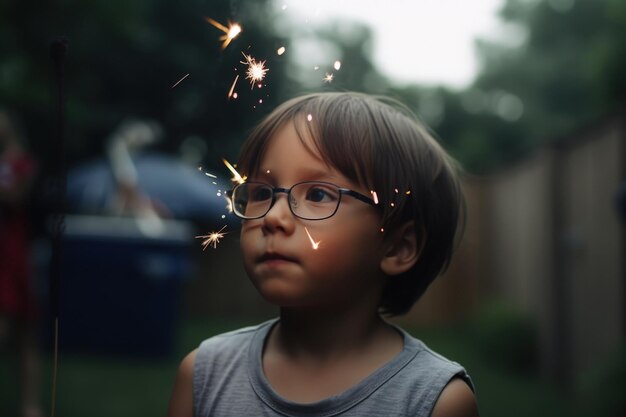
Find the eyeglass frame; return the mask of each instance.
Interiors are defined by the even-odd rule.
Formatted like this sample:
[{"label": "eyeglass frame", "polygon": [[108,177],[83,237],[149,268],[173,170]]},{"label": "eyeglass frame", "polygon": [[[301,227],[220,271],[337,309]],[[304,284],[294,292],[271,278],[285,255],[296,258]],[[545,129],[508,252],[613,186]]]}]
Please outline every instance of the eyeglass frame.
[{"label": "eyeglass frame", "polygon": [[[235,207],[233,202],[232,209],[233,213],[238,217],[244,220],[255,220],[265,217],[274,206],[277,198],[277,193],[283,193],[287,194],[287,200],[290,211],[296,217],[301,219],[314,221],[327,219],[335,215],[338,210],[342,200],[343,194],[348,195],[358,200],[373,206],[377,205],[375,201],[367,196],[356,191],[341,187],[333,183],[322,181],[304,181],[294,184],[290,188],[278,187],[274,187],[271,185],[263,182],[255,181],[247,181],[237,185],[232,190],[228,190],[226,194],[230,198],[232,203],[234,190],[245,184],[259,184],[264,185],[272,190],[272,200],[268,207],[267,211],[262,215],[254,217],[244,217],[235,211]],[[290,200],[292,189],[297,186],[308,183],[315,184],[323,184],[332,186],[338,189],[339,195],[335,209],[330,215],[320,218],[311,218],[303,217],[295,213]]]}]

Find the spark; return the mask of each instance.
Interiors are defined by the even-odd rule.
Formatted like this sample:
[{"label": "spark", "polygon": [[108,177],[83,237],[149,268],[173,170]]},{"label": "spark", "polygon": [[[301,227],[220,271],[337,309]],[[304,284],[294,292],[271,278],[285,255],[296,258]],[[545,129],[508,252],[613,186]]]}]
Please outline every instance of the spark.
[{"label": "spark", "polygon": [[225,34],[220,37],[219,40],[223,41],[221,49],[225,49],[233,39],[237,37],[242,31],[242,29],[240,25],[236,23],[231,23],[229,20],[228,24],[229,26],[227,27],[214,20],[209,17],[205,17],[206,21],[212,25],[225,33]]},{"label": "spark", "polygon": [[245,182],[245,178],[240,175],[236,170],[226,159],[222,158],[223,161],[226,166],[231,172],[233,175],[232,181],[241,184]]},{"label": "spark", "polygon": [[204,174],[207,176],[213,178],[217,178],[216,176],[212,174],[207,172],[207,173]]},{"label": "spark", "polygon": [[283,45],[282,47],[278,48],[277,53],[279,56],[285,53],[286,49]]},{"label": "spark", "polygon": [[322,80],[325,82],[329,83],[333,81],[333,76],[335,76],[331,73],[329,73],[327,72],[323,78]]},{"label": "spark", "polygon": [[307,119],[310,123],[311,122],[313,118],[311,114],[309,114],[307,115]]},{"label": "spark", "polygon": [[196,236],[196,238],[205,239],[202,243],[203,249],[204,251],[208,246],[212,246],[215,250],[218,243],[220,239],[224,237],[227,232],[222,231],[228,226],[224,225],[218,232],[212,232],[207,235],[200,236]]},{"label": "spark", "polygon": [[251,82],[251,88],[253,88],[255,83],[259,82],[263,80],[268,70],[265,66],[265,61],[258,62],[250,55],[246,55],[243,51],[242,54],[246,61],[241,61],[241,63],[248,66],[246,73],[246,78]]},{"label": "spark", "polygon": [[[237,75],[234,80],[229,91],[228,95],[228,99],[229,99],[234,96],[233,95],[234,89],[239,77],[239,75]],[[234,98],[237,98],[237,96],[235,92]]]},{"label": "spark", "polygon": [[173,85],[172,85],[171,89],[173,89],[184,80],[191,74],[188,73],[179,80]]},{"label": "spark", "polygon": [[318,70],[319,68],[319,66],[314,66],[314,70]]},{"label": "spark", "polygon": [[315,242],[311,235],[306,227],[305,226],[305,230],[311,243],[312,247],[313,250],[317,250],[321,241]]},{"label": "spark", "polygon": [[411,193],[411,191],[409,190],[408,191],[407,190],[405,194],[407,195],[410,195]]},{"label": "spark", "polygon": [[377,194],[375,191],[371,190],[370,193],[372,194],[373,198],[375,204],[378,204],[379,202]]},{"label": "spark", "polygon": [[338,60],[334,62],[334,66],[335,70],[340,70],[341,66],[341,62]]}]

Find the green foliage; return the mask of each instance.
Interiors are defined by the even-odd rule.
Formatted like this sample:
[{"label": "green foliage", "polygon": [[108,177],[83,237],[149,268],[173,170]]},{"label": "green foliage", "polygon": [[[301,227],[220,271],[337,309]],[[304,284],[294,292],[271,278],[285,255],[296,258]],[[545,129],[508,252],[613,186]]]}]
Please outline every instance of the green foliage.
[{"label": "green foliage", "polygon": [[[463,148],[473,148],[477,134],[489,139],[490,146],[483,147],[484,139],[479,141],[483,162],[470,158],[467,162],[471,170],[484,171],[492,169],[519,158],[550,139],[566,135],[580,128],[623,104],[626,97],[626,82],[623,74],[626,63],[626,6],[622,0],[534,1],[508,0],[500,13],[504,21],[519,28],[528,35],[519,47],[509,47],[502,43],[482,40],[477,42],[478,53],[482,60],[482,70],[471,88],[461,93],[460,98],[474,91],[487,97],[485,106],[470,113],[452,115],[452,123],[464,122],[460,132],[454,132],[454,128],[444,127],[460,141],[457,153],[463,158],[477,153]],[[520,117],[506,117],[506,101],[497,98],[498,92],[516,97],[524,107]]]},{"label": "green foliage", "polygon": [[626,387],[626,344],[622,344],[622,346],[610,356],[601,360],[598,366],[580,377],[578,384],[578,402],[580,406],[579,413],[580,416],[592,415],[600,417],[614,417],[623,416],[626,409],[626,397],[624,397],[624,390]]},{"label": "green foliage", "polygon": [[491,362],[506,371],[522,374],[538,371],[538,337],[536,327],[531,319],[513,308],[504,304],[493,304],[485,307],[478,315],[474,323],[474,338],[477,349]]},{"label": "green foliage", "polygon": [[[276,45],[285,43],[284,39],[274,33],[266,12],[267,1],[240,0],[236,9],[227,2],[201,1],[174,2],[151,0],[132,1],[108,0],[74,1],[56,0],[35,5],[16,1],[3,2],[0,26],[4,39],[16,39],[17,43],[4,45],[0,65],[0,102],[22,114],[34,153],[46,164],[49,155],[54,155],[51,138],[56,92],[53,65],[48,55],[48,43],[55,38],[63,35],[69,42],[65,71],[67,106],[67,148],[70,163],[99,154],[108,135],[124,119],[135,117],[154,119],[163,124],[166,136],[161,146],[165,151],[175,151],[182,139],[193,135],[203,137],[209,146],[208,164],[219,164],[221,155],[234,160],[247,130],[269,109],[283,99],[285,60],[275,56]],[[242,76],[238,82],[239,99],[228,101],[227,94],[236,74],[244,72],[241,50],[261,60],[266,60],[271,69],[264,88],[250,90]],[[221,51],[220,31],[205,21],[207,15],[224,24],[229,20],[238,21],[245,30],[227,49]],[[190,76],[173,90],[171,86],[186,74]],[[261,98],[264,106],[257,105]]]}]

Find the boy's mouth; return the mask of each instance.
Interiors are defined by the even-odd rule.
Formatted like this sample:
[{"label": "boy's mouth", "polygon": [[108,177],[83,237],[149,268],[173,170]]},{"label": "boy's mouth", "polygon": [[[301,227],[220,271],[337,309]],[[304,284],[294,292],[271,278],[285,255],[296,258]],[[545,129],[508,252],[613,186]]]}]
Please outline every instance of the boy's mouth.
[{"label": "boy's mouth", "polygon": [[297,262],[297,259],[284,255],[278,253],[270,252],[266,252],[256,260],[258,261],[256,262],[260,263],[272,261],[276,261]]}]

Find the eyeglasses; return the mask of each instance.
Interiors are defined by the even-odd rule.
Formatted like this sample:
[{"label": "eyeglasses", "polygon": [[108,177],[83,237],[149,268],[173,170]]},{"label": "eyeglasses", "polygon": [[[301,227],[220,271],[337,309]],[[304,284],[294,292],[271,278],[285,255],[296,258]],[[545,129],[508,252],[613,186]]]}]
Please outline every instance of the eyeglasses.
[{"label": "eyeglasses", "polygon": [[258,182],[245,182],[236,186],[233,190],[228,193],[232,203],[233,213],[243,219],[256,219],[264,217],[274,205],[277,193],[286,193],[291,212],[298,218],[309,220],[321,220],[333,216],[337,211],[343,195],[348,195],[370,205],[375,205],[374,201],[368,197],[358,192],[343,188],[331,183],[314,181],[308,181],[295,184],[290,188],[273,187],[269,184]]}]

